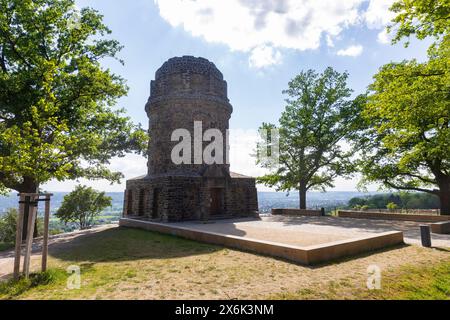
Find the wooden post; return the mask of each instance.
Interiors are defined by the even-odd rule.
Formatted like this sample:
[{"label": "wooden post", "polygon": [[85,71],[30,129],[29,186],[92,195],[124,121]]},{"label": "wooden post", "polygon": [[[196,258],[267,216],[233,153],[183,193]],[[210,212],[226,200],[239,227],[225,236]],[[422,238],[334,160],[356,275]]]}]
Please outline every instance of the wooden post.
[{"label": "wooden post", "polygon": [[45,198],[45,205],[44,226],[43,242],[42,253],[42,272],[45,272],[47,269],[48,246],[49,232],[49,227],[50,207],[50,196],[48,193]]},{"label": "wooden post", "polygon": [[22,243],[26,243],[26,240],[28,232],[27,228],[30,214],[30,207],[29,202],[32,201],[31,198],[30,194],[23,194],[25,203],[24,204],[24,218],[22,234]]},{"label": "wooden post", "polygon": [[24,214],[25,204],[24,205],[25,196],[21,194],[19,194],[19,210],[17,218],[16,229],[15,251],[14,262],[14,278],[16,281],[19,277],[20,273],[21,251],[22,239],[22,234],[24,218]]},{"label": "wooden post", "polygon": [[32,203],[29,206],[30,210],[28,218],[27,234],[24,260],[23,271],[25,278],[29,278],[30,264],[32,250],[34,231],[34,227],[36,219],[37,210],[37,206],[35,203],[38,199],[38,195],[34,195],[30,197]]},{"label": "wooden post", "polygon": [[429,225],[420,225],[421,238],[422,246],[425,247],[430,247],[432,246],[431,239],[431,229]]}]

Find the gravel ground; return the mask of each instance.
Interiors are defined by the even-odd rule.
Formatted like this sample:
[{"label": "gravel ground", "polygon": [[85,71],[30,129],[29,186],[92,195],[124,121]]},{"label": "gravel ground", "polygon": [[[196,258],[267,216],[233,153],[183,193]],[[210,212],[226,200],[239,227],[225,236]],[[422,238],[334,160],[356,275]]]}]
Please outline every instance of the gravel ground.
[{"label": "gravel ground", "polygon": [[[422,223],[403,221],[395,221],[326,217],[299,217],[267,216],[260,219],[262,220],[248,219],[220,220],[204,224],[193,222],[189,222],[177,223],[176,225],[207,231],[257,239],[303,246],[314,245],[329,242],[373,235],[379,233],[391,231],[403,231],[406,243],[420,245],[420,231],[419,227]],[[432,234],[432,238],[433,246],[440,247],[450,247],[450,235],[444,235]]]}]

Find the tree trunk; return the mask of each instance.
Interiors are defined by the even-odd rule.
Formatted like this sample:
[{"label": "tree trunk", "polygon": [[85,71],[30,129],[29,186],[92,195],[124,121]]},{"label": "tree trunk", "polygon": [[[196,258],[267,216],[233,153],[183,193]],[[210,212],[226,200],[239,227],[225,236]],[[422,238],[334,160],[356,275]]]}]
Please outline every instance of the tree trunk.
[{"label": "tree trunk", "polygon": [[302,185],[301,184],[299,191],[299,197],[300,205],[300,209],[306,209],[306,188]]},{"label": "tree trunk", "polygon": [[439,194],[441,210],[440,210],[441,215],[450,215],[450,179],[446,179],[440,183],[439,184],[440,191]]}]

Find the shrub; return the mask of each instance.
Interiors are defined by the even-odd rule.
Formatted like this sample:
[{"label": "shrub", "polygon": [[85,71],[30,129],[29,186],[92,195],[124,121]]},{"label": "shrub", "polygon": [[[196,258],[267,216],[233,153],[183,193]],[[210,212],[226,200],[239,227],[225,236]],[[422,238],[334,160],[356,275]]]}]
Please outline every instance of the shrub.
[{"label": "shrub", "polygon": [[112,205],[112,197],[105,196],[105,192],[99,192],[90,187],[78,185],[70,194],[65,196],[62,204],[55,215],[65,223],[72,222],[76,222],[81,230],[87,229],[91,227],[95,217],[99,215],[103,210]]},{"label": "shrub", "polygon": [[18,214],[17,209],[13,208],[9,208],[4,215],[0,217],[0,242],[8,243],[12,243],[15,242],[16,227],[17,221],[17,216]]},{"label": "shrub", "polygon": [[394,210],[398,208],[397,204],[392,202],[391,202],[387,204],[386,207],[386,208],[390,210]]},{"label": "shrub", "polygon": [[[0,217],[0,243],[10,243],[14,244],[16,236],[16,230],[18,211],[14,208],[9,208],[4,215]],[[44,227],[43,218],[38,217],[36,221],[37,227],[37,234],[34,235],[34,237],[42,236]]]},{"label": "shrub", "polygon": [[379,209],[385,209],[389,203],[395,203],[397,206],[397,208],[414,209],[437,209],[440,207],[439,198],[435,195],[419,192],[401,192],[397,193],[379,194],[361,198],[357,197],[350,199],[347,207],[353,208],[356,206],[360,207],[367,204],[370,208]]}]

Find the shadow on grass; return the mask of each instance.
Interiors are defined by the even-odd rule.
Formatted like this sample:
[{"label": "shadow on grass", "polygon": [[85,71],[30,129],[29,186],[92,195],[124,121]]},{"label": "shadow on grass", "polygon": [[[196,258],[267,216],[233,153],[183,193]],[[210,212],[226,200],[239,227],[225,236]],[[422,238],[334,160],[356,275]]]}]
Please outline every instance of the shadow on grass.
[{"label": "shadow on grass", "polygon": [[[62,244],[56,244],[50,249],[50,254],[54,257],[64,261],[77,262],[84,262],[87,266],[89,263],[106,262],[113,262],[130,261],[142,259],[163,259],[178,258],[213,253],[225,249],[225,247],[199,242],[165,234],[144,230],[119,227],[98,232],[74,239],[70,242]],[[330,265],[342,263],[357,259],[364,258],[374,254],[386,252],[407,247],[410,245],[404,244],[367,252],[360,254],[332,260],[322,263],[311,265],[304,265],[288,259],[257,253],[251,250],[239,249],[230,249],[270,258],[305,267],[311,269],[319,269]]]},{"label": "shadow on grass", "polygon": [[450,254],[450,248],[436,247],[433,246],[432,248],[435,250],[443,252],[449,252]]},{"label": "shadow on grass", "polygon": [[165,259],[185,257],[206,254],[218,251],[224,249],[221,247],[202,243],[184,239],[169,235],[143,230],[119,227],[98,232],[79,237],[68,242],[55,244],[50,247],[50,255],[56,258],[64,261],[79,262],[112,262],[129,261],[143,259]]}]

